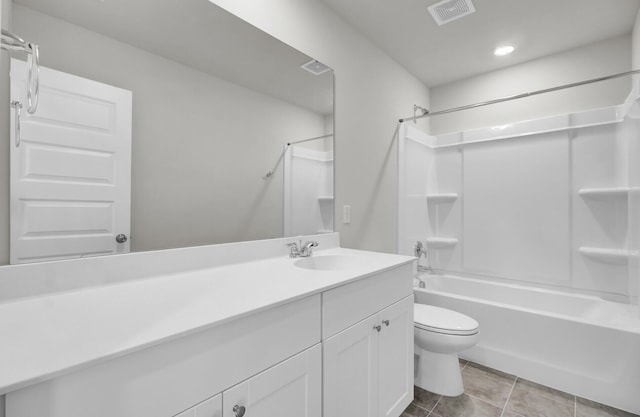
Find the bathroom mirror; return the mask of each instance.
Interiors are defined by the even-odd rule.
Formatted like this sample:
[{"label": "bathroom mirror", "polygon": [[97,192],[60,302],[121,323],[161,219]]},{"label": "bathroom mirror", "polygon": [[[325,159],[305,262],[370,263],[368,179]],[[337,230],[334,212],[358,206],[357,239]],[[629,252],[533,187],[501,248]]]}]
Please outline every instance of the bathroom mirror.
[{"label": "bathroom mirror", "polygon": [[[283,237],[287,235],[333,231],[333,72],[328,68],[206,0],[4,0],[2,15],[10,17],[10,31],[40,46],[41,82],[40,109],[33,115],[21,114],[21,147],[14,149],[15,122],[7,146],[21,162],[22,183],[10,185],[17,190],[36,181],[44,192],[36,197],[29,193],[11,206],[12,250],[11,263],[18,263]],[[131,199],[121,216],[108,197],[83,197],[81,188],[103,189],[113,181],[126,189],[114,193]],[[130,141],[131,156],[108,148],[93,149],[88,143],[95,138],[107,140],[105,134],[123,131]],[[321,159],[323,181],[311,176],[320,168],[290,168],[285,182],[285,161],[293,157]],[[13,53],[11,76],[16,92],[25,73],[24,55]],[[315,214],[303,231],[287,219],[312,210]],[[9,236],[1,236],[0,264],[9,263]],[[54,137],[68,138],[78,136],[73,144],[52,142]],[[9,204],[1,203],[0,215],[8,219]],[[113,167],[122,155],[122,172]],[[115,235],[124,235],[124,242],[113,243]],[[61,194],[53,195],[53,189],[66,188]],[[93,248],[91,238],[102,239]],[[56,248],[48,254],[42,247]],[[77,172],[74,163],[85,166]],[[5,171],[0,181],[8,183]],[[7,194],[0,201],[10,201]]]}]

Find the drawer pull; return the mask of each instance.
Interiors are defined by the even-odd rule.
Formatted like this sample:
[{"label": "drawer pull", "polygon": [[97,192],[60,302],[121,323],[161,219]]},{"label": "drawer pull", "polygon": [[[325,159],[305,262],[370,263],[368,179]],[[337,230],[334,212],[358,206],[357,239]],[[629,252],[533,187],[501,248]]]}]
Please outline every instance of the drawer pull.
[{"label": "drawer pull", "polygon": [[235,414],[235,417],[243,417],[246,411],[246,409],[244,406],[236,405],[235,405],[232,410]]},{"label": "drawer pull", "polygon": [[380,332],[382,328],[381,325],[374,325],[373,328],[378,332]]},{"label": "drawer pull", "polygon": [[387,327],[390,325],[390,321],[388,320],[383,320],[382,323],[385,324],[386,328]]}]

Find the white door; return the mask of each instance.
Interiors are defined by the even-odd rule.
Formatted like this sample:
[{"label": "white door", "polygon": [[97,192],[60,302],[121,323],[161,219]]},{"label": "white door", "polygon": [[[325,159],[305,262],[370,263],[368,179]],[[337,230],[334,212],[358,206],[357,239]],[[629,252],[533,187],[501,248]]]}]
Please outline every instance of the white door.
[{"label": "white door", "polygon": [[413,399],[414,366],[413,368],[414,348],[413,308],[414,301],[412,295],[378,313],[378,322],[382,324],[382,329],[379,335],[378,359],[377,363],[378,373],[378,415],[382,417],[399,417]]},{"label": "white door", "polygon": [[223,392],[223,417],[235,417],[242,414],[239,408],[244,407],[245,417],[322,417],[322,411],[322,362],[321,347],[319,344]]},{"label": "white door", "polygon": [[[130,232],[130,201],[132,94],[128,91],[65,73],[41,67],[39,108],[32,116],[23,110],[19,125],[21,134],[17,135],[14,113],[11,118],[11,178],[10,205],[11,229],[10,254],[11,264],[128,252],[130,242],[116,243],[116,236],[122,234],[128,237]],[[26,85],[27,69],[25,61],[11,59],[11,100],[26,104]]]},{"label": "white door", "polygon": [[324,377],[323,381],[324,393],[324,417],[373,417],[377,415],[377,370],[376,364],[378,353],[378,332],[373,327],[377,325],[375,316],[371,316],[328,339],[324,343]]}]

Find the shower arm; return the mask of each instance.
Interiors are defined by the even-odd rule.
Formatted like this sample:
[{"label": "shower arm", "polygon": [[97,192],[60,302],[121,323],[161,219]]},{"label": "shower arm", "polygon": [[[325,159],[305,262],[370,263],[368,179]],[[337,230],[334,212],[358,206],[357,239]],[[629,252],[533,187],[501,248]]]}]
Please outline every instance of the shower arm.
[{"label": "shower arm", "polygon": [[584,85],[632,75],[636,74],[640,74],[640,70],[633,70],[629,71],[601,77],[544,89],[505,97],[453,108],[426,113],[421,115],[414,115],[413,117],[403,118],[399,119],[399,123],[418,120],[424,118],[476,108],[490,105],[529,97]]}]

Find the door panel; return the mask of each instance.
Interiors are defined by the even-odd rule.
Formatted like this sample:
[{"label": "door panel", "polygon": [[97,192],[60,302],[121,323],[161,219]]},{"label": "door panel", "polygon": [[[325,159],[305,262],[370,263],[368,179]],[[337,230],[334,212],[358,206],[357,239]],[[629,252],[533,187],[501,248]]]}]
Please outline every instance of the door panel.
[{"label": "door panel", "polygon": [[323,383],[324,391],[324,417],[376,417],[376,404],[377,380],[376,365],[378,338],[377,332],[374,328],[376,318],[372,316],[327,339],[324,343],[324,378]]},{"label": "door panel", "polygon": [[[15,119],[11,117],[11,190],[10,195],[11,237],[10,254],[11,264],[128,252],[130,243],[116,243],[115,235],[130,233],[131,120],[132,94],[125,90],[47,68],[40,67],[40,99],[37,111],[33,116],[22,110],[20,121],[20,134],[17,138]],[[26,63],[12,58],[11,65],[11,100],[26,103]]]},{"label": "door panel", "polygon": [[378,369],[379,387],[378,398],[378,415],[386,417],[398,417],[413,399],[413,379],[414,339],[413,316],[413,294],[397,303],[381,311],[378,315],[379,321],[383,325],[379,336]]},{"label": "door panel", "polygon": [[245,417],[322,417],[322,389],[321,346],[319,344],[223,392],[223,417],[236,417],[235,407],[246,407]]}]

